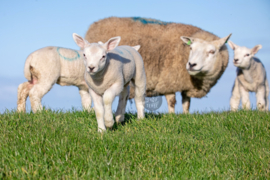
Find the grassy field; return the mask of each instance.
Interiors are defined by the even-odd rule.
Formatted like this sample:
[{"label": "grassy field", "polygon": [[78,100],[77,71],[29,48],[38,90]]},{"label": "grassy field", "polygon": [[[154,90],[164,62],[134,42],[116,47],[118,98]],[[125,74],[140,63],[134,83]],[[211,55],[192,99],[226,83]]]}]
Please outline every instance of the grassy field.
[{"label": "grassy field", "polygon": [[219,179],[270,179],[270,112],[242,111],[234,113],[229,112],[183,115],[163,114],[159,115],[147,114],[146,119],[139,121],[131,114],[126,114],[127,122],[123,125],[115,125],[113,129],[102,134],[97,133],[97,124],[94,113],[90,113],[78,111],[64,112],[56,112],[48,110],[35,114],[20,114],[12,112],[7,112],[0,115],[0,179],[111,179],[200,179],[204,178]]}]

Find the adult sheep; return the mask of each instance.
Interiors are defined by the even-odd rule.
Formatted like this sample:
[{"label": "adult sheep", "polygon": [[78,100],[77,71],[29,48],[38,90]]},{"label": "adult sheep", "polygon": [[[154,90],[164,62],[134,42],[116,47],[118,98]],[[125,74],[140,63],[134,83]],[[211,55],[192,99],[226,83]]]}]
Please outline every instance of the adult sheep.
[{"label": "adult sheep", "polygon": [[[191,97],[201,98],[205,96],[216,83],[223,73],[227,66],[229,57],[226,45],[224,45],[230,36],[221,39],[213,34],[205,31],[195,26],[178,23],[167,23],[153,19],[137,18],[126,18],[110,17],[93,23],[89,28],[84,38],[90,42],[105,41],[111,37],[117,36],[121,35],[122,39],[121,44],[126,44],[133,45],[140,44],[141,46],[139,53],[143,56],[145,70],[147,79],[147,83],[146,96],[165,95],[170,113],[175,112],[174,108],[176,103],[175,93],[180,91],[182,96],[183,113],[189,112],[190,102]],[[193,63],[191,68],[188,72],[185,65],[189,66],[188,62],[189,58],[191,43],[195,42],[192,53],[203,52],[201,57],[196,60],[202,63]],[[206,47],[214,47],[215,51],[209,53]],[[130,98],[134,98],[134,93],[131,88]],[[180,40],[180,36],[189,36],[185,39]],[[205,68],[199,70],[199,66],[204,66]],[[187,40],[186,43],[182,41]],[[210,60],[206,59],[210,57]]]}]

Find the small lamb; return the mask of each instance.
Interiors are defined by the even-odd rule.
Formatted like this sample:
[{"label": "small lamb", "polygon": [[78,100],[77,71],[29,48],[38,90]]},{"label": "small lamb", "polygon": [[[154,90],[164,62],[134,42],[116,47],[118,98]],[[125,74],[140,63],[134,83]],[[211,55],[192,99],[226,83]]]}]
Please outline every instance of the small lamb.
[{"label": "small lamb", "polygon": [[96,43],[90,43],[75,33],[73,33],[73,39],[79,47],[83,49],[84,55],[85,74],[84,76],[94,103],[94,107],[98,124],[98,132],[106,131],[106,127],[111,128],[114,123],[112,109],[112,103],[115,97],[120,94],[118,107],[115,116],[116,122],[120,122],[124,121],[125,108],[129,94],[129,81],[133,82],[135,86],[135,101],[138,113],[137,114],[138,118],[140,119],[145,117],[144,112],[146,84],[146,78],[142,56],[137,51],[139,46],[132,47],[128,46],[118,46],[121,39],[119,36],[110,39],[105,43],[100,42]]},{"label": "small lamb", "polygon": [[264,66],[260,60],[254,56],[262,47],[261,45],[257,45],[251,49],[244,47],[238,46],[231,41],[228,41],[229,45],[234,51],[234,59],[233,63],[237,68],[237,75],[232,91],[232,96],[230,100],[230,106],[233,111],[237,110],[241,99],[242,99],[242,109],[250,109],[249,92],[256,92],[257,106],[258,110],[268,110],[269,106],[269,102],[268,98],[269,92],[269,87]]},{"label": "small lamb", "polygon": [[83,62],[83,52],[70,49],[58,47],[45,47],[34,52],[30,54],[26,60],[24,69],[24,73],[25,77],[28,81],[23,83],[19,85],[18,90],[17,112],[25,112],[25,108],[26,100],[29,95],[30,99],[31,105],[33,113],[39,111],[37,110],[42,110],[41,99],[52,87],[56,83],[62,86],[66,86],[71,85],[78,87],[82,102],[83,108],[88,111],[92,110],[91,109],[91,99],[88,87],[84,79],[84,72],[85,68]]}]

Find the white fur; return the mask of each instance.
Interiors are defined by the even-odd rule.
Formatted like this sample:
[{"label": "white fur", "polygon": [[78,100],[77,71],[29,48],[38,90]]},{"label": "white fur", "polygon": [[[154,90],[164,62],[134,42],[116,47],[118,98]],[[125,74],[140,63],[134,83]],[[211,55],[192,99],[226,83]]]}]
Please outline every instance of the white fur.
[{"label": "white fur", "polygon": [[190,43],[190,49],[189,59],[186,65],[186,68],[189,74],[194,76],[200,73],[202,73],[207,74],[215,70],[213,65],[217,59],[217,53],[218,55],[220,49],[229,38],[230,38],[231,34],[229,36],[210,42],[206,41],[196,38],[181,36],[181,39],[186,43]]},{"label": "white fur", "polygon": [[241,47],[235,44],[231,41],[229,41],[229,45],[234,51],[234,59],[233,63],[237,68],[237,75],[232,91],[232,96],[230,102],[230,106],[233,111],[237,110],[241,99],[242,101],[242,109],[250,109],[249,92],[255,92],[257,101],[257,108],[260,110],[268,110],[269,106],[269,102],[268,98],[269,92],[269,87],[266,75],[266,72],[264,67],[260,60],[254,57],[254,56],[262,46],[258,45],[250,49],[246,47]]},{"label": "white fur", "polygon": [[23,83],[19,85],[18,90],[18,98],[17,109],[20,113],[20,111],[25,112],[25,105],[27,97],[29,96],[33,112],[40,110],[42,110],[41,99],[52,87],[56,83],[62,86],[67,86],[72,85],[78,87],[82,102],[83,109],[90,111],[91,109],[91,98],[89,93],[89,89],[84,79],[84,75],[83,52],[70,49],[55,47],[45,47],[34,52],[29,55],[25,63],[24,74],[28,82]]},{"label": "white fur", "polygon": [[73,37],[78,46],[82,48],[85,56],[84,62],[86,70],[85,73],[85,80],[90,89],[90,93],[94,102],[94,107],[98,124],[98,132],[106,131],[106,127],[111,128],[114,123],[112,111],[112,103],[115,97],[120,94],[118,107],[115,115],[116,119],[116,122],[120,122],[124,121],[125,108],[129,93],[129,87],[128,85],[130,81],[134,83],[135,87],[135,100],[139,119],[144,118],[144,109],[145,101],[144,101],[146,86],[146,77],[142,58],[138,52],[139,46],[132,47],[128,46],[118,46],[121,38],[119,37],[110,38],[106,43],[89,43],[80,36],[74,33]]}]

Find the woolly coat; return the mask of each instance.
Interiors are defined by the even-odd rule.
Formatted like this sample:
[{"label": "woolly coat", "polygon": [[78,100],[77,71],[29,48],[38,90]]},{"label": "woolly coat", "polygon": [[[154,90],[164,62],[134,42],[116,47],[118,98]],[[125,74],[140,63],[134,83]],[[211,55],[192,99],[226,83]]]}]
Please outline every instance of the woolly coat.
[{"label": "woolly coat", "polygon": [[[144,60],[144,64],[147,80],[147,86],[146,95],[150,96],[172,94],[179,91],[181,92],[185,92],[188,97],[193,97],[200,98],[206,95],[217,82],[223,73],[227,66],[229,57],[227,47],[224,45],[221,49],[217,57],[218,59],[214,65],[215,69],[214,73],[197,76],[193,76],[189,75],[186,69],[186,64],[188,61],[190,49],[188,45],[181,41],[180,36],[186,36],[198,38],[208,41],[218,40],[220,38],[213,34],[205,31],[195,26],[178,23],[167,23],[153,19],[135,18],[126,18],[110,17],[93,23],[89,28],[86,34],[85,39],[91,42],[105,41],[111,37],[117,36],[121,36],[121,40],[120,45],[141,45],[139,52]],[[134,92],[131,90],[130,98],[134,98]]]}]

